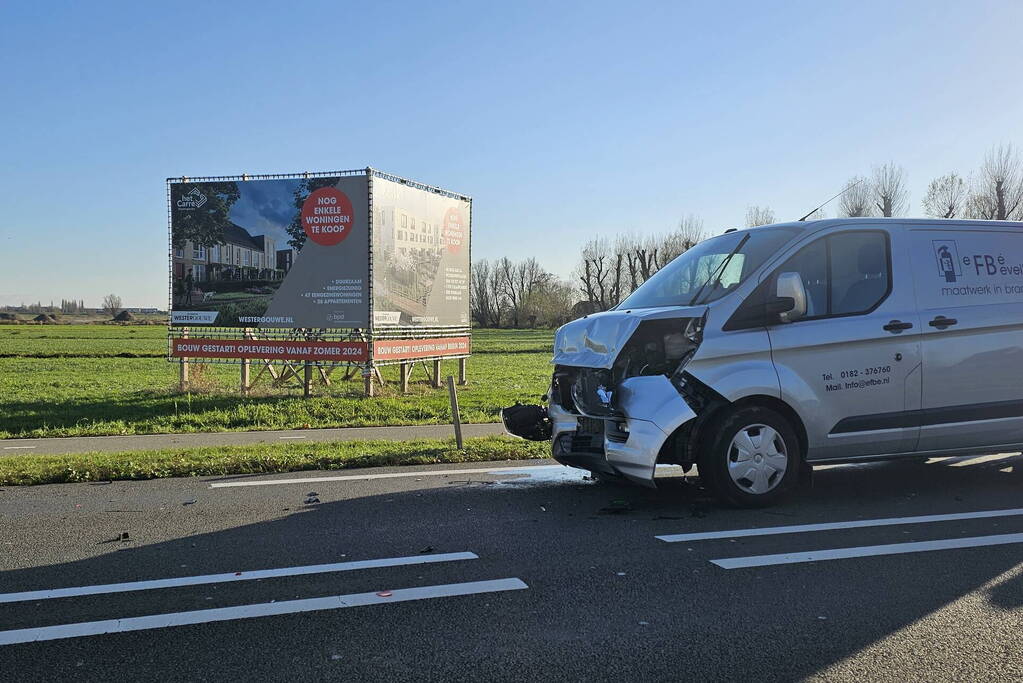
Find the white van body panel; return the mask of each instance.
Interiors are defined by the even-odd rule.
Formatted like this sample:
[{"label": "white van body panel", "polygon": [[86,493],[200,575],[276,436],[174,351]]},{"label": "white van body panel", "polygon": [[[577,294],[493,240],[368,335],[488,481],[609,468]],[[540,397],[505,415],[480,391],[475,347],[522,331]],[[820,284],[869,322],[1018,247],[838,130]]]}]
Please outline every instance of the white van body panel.
[{"label": "white van body panel", "polygon": [[1023,397],[1023,230],[988,224],[971,227],[915,226],[906,231],[912,247],[916,296],[922,320],[923,376],[920,451],[1023,443],[1023,412],[1018,409]]},{"label": "white van body panel", "polygon": [[[888,245],[885,262],[870,263],[869,268],[889,268],[888,291],[869,313],[807,318],[787,324],[774,324],[767,329],[781,388],[781,399],[794,408],[807,427],[807,460],[906,453],[916,449],[919,430],[917,425],[893,426],[869,417],[917,410],[920,406],[919,382],[921,357],[920,322],[915,303],[910,264],[904,236],[898,226],[860,224],[822,231],[795,251],[837,247],[844,238],[885,239]],[[888,331],[884,327],[895,320],[911,327],[901,331]],[[786,271],[789,266],[783,263],[775,270]]]}]

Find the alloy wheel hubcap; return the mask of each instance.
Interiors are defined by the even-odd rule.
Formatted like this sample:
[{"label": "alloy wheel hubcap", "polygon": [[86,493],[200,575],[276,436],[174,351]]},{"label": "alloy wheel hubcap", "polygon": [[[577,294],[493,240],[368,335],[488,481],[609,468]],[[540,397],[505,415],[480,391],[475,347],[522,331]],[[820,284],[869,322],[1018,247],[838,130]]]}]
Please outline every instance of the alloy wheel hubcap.
[{"label": "alloy wheel hubcap", "polygon": [[788,458],[787,447],[784,440],[776,430],[769,426],[761,424],[754,424],[740,429],[732,439],[728,453],[728,471],[733,482],[743,491],[758,495],[767,493],[777,487],[783,478],[788,466]]}]

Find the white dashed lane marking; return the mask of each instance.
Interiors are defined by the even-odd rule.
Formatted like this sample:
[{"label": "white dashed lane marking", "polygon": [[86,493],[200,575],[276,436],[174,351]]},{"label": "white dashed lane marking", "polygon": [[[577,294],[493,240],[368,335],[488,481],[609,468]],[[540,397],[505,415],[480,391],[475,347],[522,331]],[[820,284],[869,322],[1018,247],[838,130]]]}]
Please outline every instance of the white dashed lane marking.
[{"label": "white dashed lane marking", "polygon": [[0,603],[8,603],[137,591],[274,578],[360,570],[366,569],[428,564],[464,560],[479,559],[476,554],[469,552],[433,554],[343,562],[338,563],[236,572],[121,583],[50,589],[0,594]]},{"label": "white dashed lane marking", "polygon": [[705,532],[656,536],[657,539],[670,543],[787,534],[848,529],[954,521],[1015,516],[1023,515],[1023,508],[957,513],[867,520],[856,520],[827,523]]},{"label": "white dashed lane marking", "polygon": [[79,623],[4,631],[0,631],[0,646],[22,643],[65,639],[104,634],[128,632],[179,626],[354,607],[380,605],[391,603],[527,589],[527,585],[517,577],[493,580],[420,587],[259,604]]},{"label": "white dashed lane marking", "polygon": [[819,550],[803,552],[716,559],[710,561],[723,569],[734,569],[855,558],[990,546],[1023,543],[1023,533],[916,542]]}]

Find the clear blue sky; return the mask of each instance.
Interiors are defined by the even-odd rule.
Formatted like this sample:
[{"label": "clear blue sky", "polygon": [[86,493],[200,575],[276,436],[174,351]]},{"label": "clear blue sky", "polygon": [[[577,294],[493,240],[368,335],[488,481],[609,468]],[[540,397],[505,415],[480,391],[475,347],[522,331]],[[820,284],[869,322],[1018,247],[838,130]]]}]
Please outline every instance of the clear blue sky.
[{"label": "clear blue sky", "polygon": [[684,213],[701,215],[712,233],[741,223],[747,203],[769,205],[781,220],[796,217],[840,189],[845,178],[892,159],[907,168],[915,214],[929,179],[953,169],[968,174],[995,142],[1023,143],[1023,3],[1018,0],[958,2],[554,2],[461,3],[247,2],[242,3],[10,2],[0,5],[0,304],[76,297],[96,306],[105,293],[120,293],[126,305],[166,305],[166,177],[375,167],[474,196],[474,257],[538,257],[547,268],[567,276],[581,244],[593,234],[667,230]]}]

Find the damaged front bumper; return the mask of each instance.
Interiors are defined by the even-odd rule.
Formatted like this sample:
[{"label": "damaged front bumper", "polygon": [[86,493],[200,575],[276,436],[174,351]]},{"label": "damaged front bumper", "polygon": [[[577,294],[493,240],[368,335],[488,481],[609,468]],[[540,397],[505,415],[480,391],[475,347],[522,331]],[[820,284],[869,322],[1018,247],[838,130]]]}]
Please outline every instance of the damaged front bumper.
[{"label": "damaged front bumper", "polygon": [[582,414],[573,404],[563,405],[563,392],[552,390],[546,412],[552,440],[552,457],[562,464],[604,474],[622,476],[638,484],[653,488],[655,467],[665,443],[682,425],[695,418],[696,414],[669,379],[663,375],[634,377],[625,380],[616,388],[614,414],[599,416]]}]

